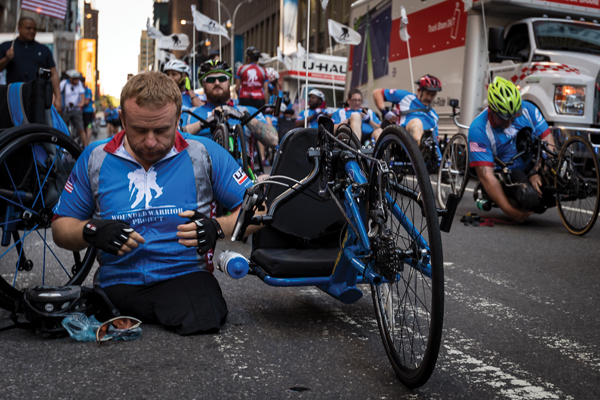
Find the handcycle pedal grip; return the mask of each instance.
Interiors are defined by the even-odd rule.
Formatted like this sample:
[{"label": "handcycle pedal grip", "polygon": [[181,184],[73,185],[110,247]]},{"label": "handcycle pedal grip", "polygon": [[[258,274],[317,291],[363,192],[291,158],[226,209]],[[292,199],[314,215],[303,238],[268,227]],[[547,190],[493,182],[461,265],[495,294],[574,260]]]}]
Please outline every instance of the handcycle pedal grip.
[{"label": "handcycle pedal grip", "polygon": [[449,233],[451,228],[457,207],[460,201],[460,197],[455,194],[451,194],[448,196],[447,203],[446,212],[443,216],[440,225],[440,230],[444,232]]}]

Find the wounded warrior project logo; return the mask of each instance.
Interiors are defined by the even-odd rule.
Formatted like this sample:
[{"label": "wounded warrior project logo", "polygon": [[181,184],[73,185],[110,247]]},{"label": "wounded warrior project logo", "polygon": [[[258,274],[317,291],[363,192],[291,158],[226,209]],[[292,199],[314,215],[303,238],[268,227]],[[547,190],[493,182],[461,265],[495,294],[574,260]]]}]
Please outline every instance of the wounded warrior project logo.
[{"label": "wounded warrior project logo", "polygon": [[130,201],[133,196],[136,192],[136,198],[130,208],[135,209],[145,198],[145,207],[148,208],[149,204],[153,197],[152,192],[153,190],[156,194],[155,198],[160,197],[163,193],[162,187],[158,186],[156,181],[157,173],[151,167],[147,173],[146,172],[143,167],[134,171],[130,172],[127,176],[129,180]]}]

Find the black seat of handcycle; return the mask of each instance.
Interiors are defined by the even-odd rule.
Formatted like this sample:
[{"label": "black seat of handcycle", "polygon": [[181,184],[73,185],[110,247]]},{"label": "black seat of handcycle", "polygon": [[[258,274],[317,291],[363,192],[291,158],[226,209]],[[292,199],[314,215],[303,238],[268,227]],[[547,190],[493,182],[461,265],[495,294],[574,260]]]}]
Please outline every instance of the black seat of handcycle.
[{"label": "black seat of handcycle", "polygon": [[[47,124],[47,117],[46,110],[49,109],[52,103],[52,90],[50,81],[42,78],[37,78],[33,80],[22,84],[20,88],[21,94],[22,110],[24,114],[24,124],[33,123]],[[9,85],[0,85],[0,129],[12,128],[14,125],[11,116],[9,104]]]},{"label": "black seat of handcycle", "polygon": [[[340,241],[345,222],[344,217],[332,199],[326,200],[318,196],[318,183],[315,181],[306,192],[300,194],[276,210],[273,224],[265,227],[253,235],[253,249],[250,259],[270,276],[279,278],[327,276],[331,274],[340,249]],[[280,152],[271,171],[271,176],[281,175],[300,180],[306,177],[313,167],[307,159],[308,148],[318,146],[317,129],[294,129],[285,136],[280,145]],[[287,189],[281,185],[269,185],[265,193],[268,205],[278,196]]]}]

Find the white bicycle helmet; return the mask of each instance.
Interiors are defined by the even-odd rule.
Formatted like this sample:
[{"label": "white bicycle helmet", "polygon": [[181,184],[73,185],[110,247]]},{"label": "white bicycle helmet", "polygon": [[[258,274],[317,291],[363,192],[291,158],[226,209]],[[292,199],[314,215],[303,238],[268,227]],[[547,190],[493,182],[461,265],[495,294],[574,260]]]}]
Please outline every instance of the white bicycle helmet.
[{"label": "white bicycle helmet", "polygon": [[191,73],[190,67],[184,62],[180,60],[175,59],[168,62],[167,63],[164,68],[164,72],[171,70],[176,71],[182,73],[186,73],[189,77]]},{"label": "white bicycle helmet", "polygon": [[66,71],[66,75],[70,78],[80,78],[78,77],[82,76],[77,70],[73,69]]},{"label": "white bicycle helmet", "polygon": [[322,101],[325,101],[325,96],[323,92],[317,89],[313,89],[309,91],[308,95],[314,95],[322,99]]},{"label": "white bicycle helmet", "polygon": [[279,79],[279,75],[277,71],[273,68],[272,67],[268,67],[267,69],[266,67],[266,71],[269,82],[271,82]]}]

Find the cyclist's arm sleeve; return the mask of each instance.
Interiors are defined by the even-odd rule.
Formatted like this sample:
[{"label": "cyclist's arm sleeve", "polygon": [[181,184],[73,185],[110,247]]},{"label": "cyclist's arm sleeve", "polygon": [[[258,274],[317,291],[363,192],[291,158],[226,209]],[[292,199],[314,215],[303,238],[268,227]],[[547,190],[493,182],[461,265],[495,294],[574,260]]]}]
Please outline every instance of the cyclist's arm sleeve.
[{"label": "cyclist's arm sleeve", "polygon": [[81,220],[85,220],[89,218],[93,215],[95,207],[88,174],[88,164],[91,152],[85,151],[77,161],[67,181],[59,200],[55,214],[55,218],[60,217],[72,217]]},{"label": "cyclist's arm sleeve", "polygon": [[299,113],[298,117],[297,117],[296,121],[301,121],[305,119],[305,114],[309,111],[305,110],[303,112]]},{"label": "cyclist's arm sleeve", "polygon": [[341,118],[340,111],[340,109],[333,114],[332,119],[335,125],[336,124],[340,124],[342,120]]},{"label": "cyclist's arm sleeve", "polygon": [[469,150],[469,166],[474,167],[483,166],[494,167],[494,158],[491,144],[484,131],[475,127],[471,127],[469,130],[468,140]]},{"label": "cyclist's arm sleeve", "polygon": [[387,101],[395,103],[399,103],[404,97],[411,94],[411,93],[405,90],[393,89],[384,89],[383,93],[384,97],[384,100]]},{"label": "cyclist's arm sleeve", "polygon": [[216,143],[210,140],[203,140],[202,142],[206,147],[211,159],[212,167],[212,188],[216,199],[231,211],[242,203],[245,190],[249,187],[253,186],[253,183],[236,161],[227,151]]},{"label": "cyclist's arm sleeve", "polygon": [[534,135],[538,138],[543,139],[551,133],[549,126],[539,110],[532,104],[527,102],[523,102],[523,106],[527,109],[530,116],[534,125]]},{"label": "cyclist's arm sleeve", "polygon": [[381,124],[381,122],[379,118],[376,113],[375,114],[372,110],[368,110],[369,114],[371,118],[371,120],[377,124]]}]

